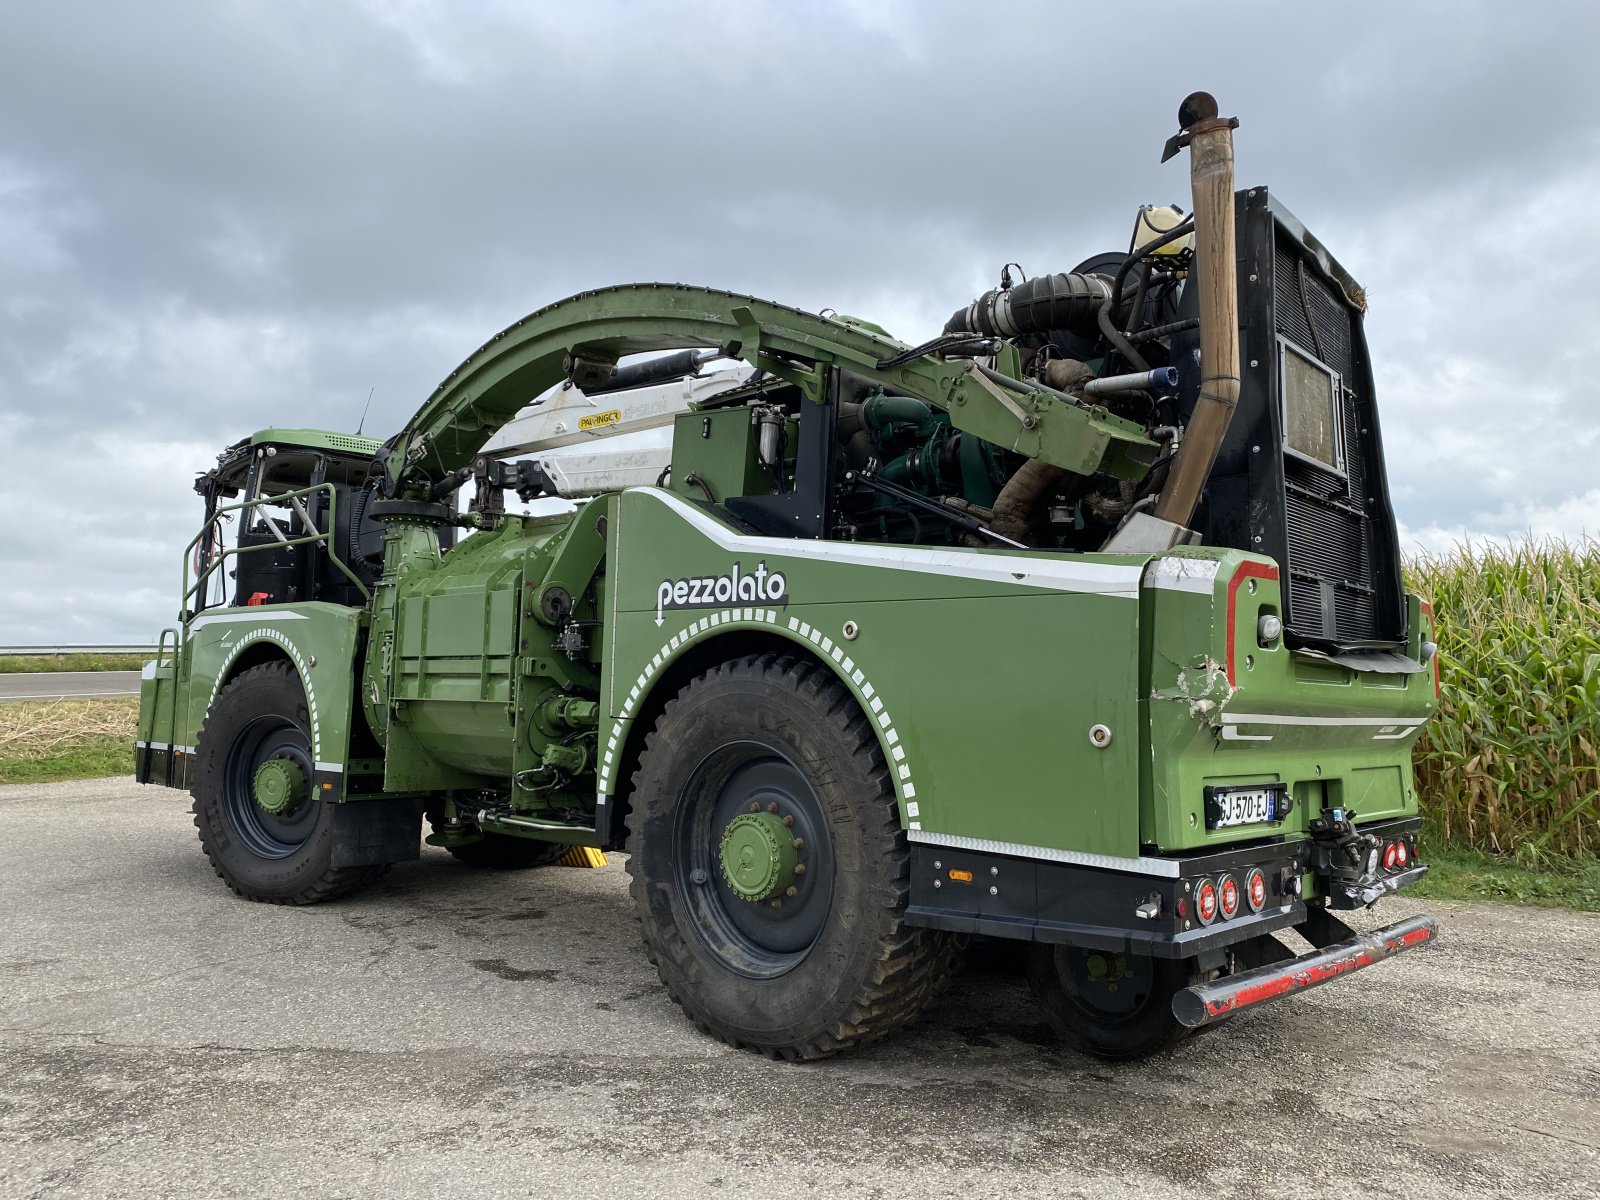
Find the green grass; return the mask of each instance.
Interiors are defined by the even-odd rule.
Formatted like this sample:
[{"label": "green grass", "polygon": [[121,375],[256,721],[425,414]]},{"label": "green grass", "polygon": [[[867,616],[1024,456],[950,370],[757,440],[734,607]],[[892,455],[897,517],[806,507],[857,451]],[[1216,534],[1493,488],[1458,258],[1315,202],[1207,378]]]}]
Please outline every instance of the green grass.
[{"label": "green grass", "polygon": [[0,784],[39,783],[118,776],[131,776],[134,769],[133,747],[130,739],[117,738],[100,740],[69,752],[32,759],[0,757]]},{"label": "green grass", "polygon": [[1589,912],[1600,912],[1600,861],[1554,859],[1534,867],[1524,866],[1508,859],[1469,849],[1446,847],[1424,856],[1432,868],[1422,881],[1404,890],[1405,896],[1464,903],[1487,901],[1548,907],[1567,907]]},{"label": "green grass", "polygon": [[133,770],[133,747],[138,709],[137,697],[106,699],[29,701],[0,703],[0,784],[46,782],[131,774]]},{"label": "green grass", "polygon": [[153,655],[143,654],[74,654],[30,655],[0,655],[0,673],[25,673],[140,670]]}]

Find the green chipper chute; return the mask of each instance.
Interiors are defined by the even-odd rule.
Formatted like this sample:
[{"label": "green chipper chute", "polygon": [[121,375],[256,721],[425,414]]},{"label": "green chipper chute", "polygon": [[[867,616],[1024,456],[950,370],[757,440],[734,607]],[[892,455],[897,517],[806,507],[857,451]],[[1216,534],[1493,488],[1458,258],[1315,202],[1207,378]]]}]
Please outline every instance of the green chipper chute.
[{"label": "green chipper chute", "polygon": [[604,864],[604,849],[626,850],[634,905],[666,990],[699,1026],[730,1043],[784,1058],[818,1058],[881,1038],[911,1021],[945,988],[972,936],[1020,941],[1040,1007],[1071,1045],[1106,1058],[1139,1058],[1238,1011],[1351,973],[1434,937],[1425,916],[1357,934],[1343,919],[1422,876],[1411,748],[1438,703],[1433,612],[1402,587],[1359,284],[1266,187],[1234,188],[1232,121],[1202,92],[1185,100],[1167,157],[1188,150],[1193,206],[1139,209],[1128,244],[1051,275],[1012,279],[956,309],[944,329],[913,345],[871,323],[701,287],[647,283],[589,291],[530,313],[466,358],[390,439],[272,428],[229,447],[198,481],[205,521],[185,554],[181,614],[144,676],[137,777],[191,792],[202,847],[226,884],[246,899],[300,905],[343,895],[429,845],[483,868]]}]

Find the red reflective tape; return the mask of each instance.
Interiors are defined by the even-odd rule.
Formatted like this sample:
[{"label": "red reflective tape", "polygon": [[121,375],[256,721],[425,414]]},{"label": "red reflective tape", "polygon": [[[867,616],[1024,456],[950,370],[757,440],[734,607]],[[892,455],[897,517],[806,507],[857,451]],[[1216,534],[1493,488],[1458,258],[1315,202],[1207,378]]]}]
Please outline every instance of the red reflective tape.
[{"label": "red reflective tape", "polygon": [[1418,928],[1396,938],[1386,939],[1386,945],[1395,948],[1407,948],[1432,939],[1433,931],[1427,928]]},{"label": "red reflective tape", "polygon": [[1208,1001],[1207,1007],[1212,1016],[1218,1016],[1293,992],[1309,988],[1371,965],[1376,962],[1363,947],[1344,958],[1326,964],[1309,966],[1299,971],[1269,978],[1243,987],[1218,1000]]},{"label": "red reflective tape", "polygon": [[1235,647],[1236,637],[1237,593],[1246,578],[1260,578],[1275,582],[1280,578],[1276,565],[1251,562],[1245,562],[1237,569],[1228,585],[1225,621],[1226,625],[1226,646],[1225,661],[1227,677],[1230,687],[1236,686]]},{"label": "red reflective tape", "polygon": [[1420,603],[1421,611],[1428,619],[1428,629],[1436,648],[1433,657],[1433,679],[1435,686],[1436,700],[1441,698],[1440,666],[1439,658],[1437,624],[1435,620],[1431,603],[1425,600]]}]

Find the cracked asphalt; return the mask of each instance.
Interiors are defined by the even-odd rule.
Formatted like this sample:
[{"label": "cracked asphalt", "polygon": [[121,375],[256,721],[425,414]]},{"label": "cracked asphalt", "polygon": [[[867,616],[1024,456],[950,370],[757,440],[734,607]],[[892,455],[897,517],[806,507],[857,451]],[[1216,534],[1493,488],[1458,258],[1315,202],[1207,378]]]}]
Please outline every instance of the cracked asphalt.
[{"label": "cracked asphalt", "polygon": [[[431,848],[360,897],[297,911],[235,899],[202,859],[181,793],[107,780],[0,790],[0,1196],[124,1196],[760,1195],[1088,1197],[1347,1196],[1600,1196],[1600,916],[1492,906],[1440,910],[1440,942],[1329,987],[1236,1019],[1147,1064],[1111,1067],[1054,1046],[1015,974],[971,969],[923,1023],[865,1052],[803,1067],[766,1061],[699,1036],[665,997],[640,948],[620,866],[494,874],[467,869]],[[1375,925],[1418,910],[1396,899],[1369,918]]]}]

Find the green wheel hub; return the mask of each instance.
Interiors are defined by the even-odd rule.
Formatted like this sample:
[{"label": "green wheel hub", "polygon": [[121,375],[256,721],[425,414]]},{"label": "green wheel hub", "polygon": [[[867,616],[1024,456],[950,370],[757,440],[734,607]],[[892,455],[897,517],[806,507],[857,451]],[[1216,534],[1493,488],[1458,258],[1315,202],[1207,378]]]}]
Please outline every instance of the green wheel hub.
[{"label": "green wheel hub", "polygon": [[262,763],[256,770],[253,780],[253,796],[257,806],[276,817],[291,811],[306,799],[307,791],[306,780],[302,770],[297,764],[287,758],[272,758]]},{"label": "green wheel hub", "polygon": [[760,902],[783,893],[792,885],[796,876],[797,854],[793,834],[782,818],[771,811],[739,814],[725,827],[720,846],[720,859],[722,872],[731,889],[742,899],[752,902]]}]

